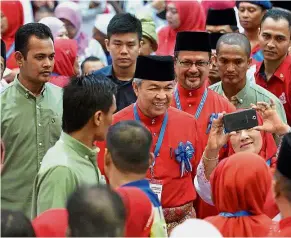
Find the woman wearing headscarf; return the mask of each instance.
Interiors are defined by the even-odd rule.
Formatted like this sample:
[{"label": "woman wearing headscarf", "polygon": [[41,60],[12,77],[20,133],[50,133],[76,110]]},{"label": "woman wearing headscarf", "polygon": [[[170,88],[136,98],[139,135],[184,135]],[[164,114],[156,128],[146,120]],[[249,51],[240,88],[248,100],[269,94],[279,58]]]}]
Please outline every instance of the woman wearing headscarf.
[{"label": "woman wearing headscarf", "polygon": [[54,70],[51,77],[50,82],[60,87],[64,87],[65,86],[69,83],[70,77],[74,76],[79,74],[79,70],[77,52],[77,44],[75,40],[67,39],[58,39],[54,41],[55,53],[55,61]]},{"label": "woman wearing headscarf", "polygon": [[7,68],[12,69],[18,68],[18,66],[14,57],[14,38],[18,28],[24,24],[24,17],[22,4],[18,1],[1,1],[1,37],[4,42],[5,42],[6,48],[6,57],[7,63],[6,61]]},{"label": "woman wearing headscarf", "polygon": [[68,39],[68,33],[66,27],[65,29],[65,25],[62,21],[55,17],[47,17],[43,18],[38,22],[44,24],[49,27],[53,35],[54,39],[61,38]]},{"label": "woman wearing headscarf", "polygon": [[271,219],[263,213],[263,209],[267,194],[271,185],[272,177],[269,169],[263,158],[256,154],[248,152],[239,152],[220,162],[212,174],[210,179],[213,201],[220,215],[206,218],[206,220],[214,225],[221,232],[224,237],[266,237],[273,223]]},{"label": "woman wearing headscarf", "polygon": [[[229,134],[224,134],[223,127],[222,115],[219,116],[217,120],[214,120],[211,128],[207,145],[197,169],[197,175],[194,180],[196,189],[202,199],[208,203],[213,205],[210,188],[209,179],[210,175],[217,165],[220,160],[224,159],[227,155],[218,154],[220,150],[226,143],[229,148],[228,156],[232,155],[239,152],[251,152],[259,155],[266,160],[264,161],[273,172],[276,165],[276,156],[277,148],[274,140],[272,134],[282,135],[288,132],[290,128],[282,122],[277,113],[273,102],[269,105],[262,102],[252,106],[258,111],[257,115],[259,126],[251,129],[238,131],[239,132],[232,132]],[[273,197],[271,187],[269,190],[263,212],[271,218],[275,217],[279,211],[276,205]]]},{"label": "woman wearing headscarf", "polygon": [[77,41],[78,47],[78,56],[82,57],[85,53],[85,49],[88,45],[88,38],[86,34],[81,30],[82,18],[80,10],[77,3],[69,1],[70,2],[64,2],[58,5],[55,10],[55,16],[64,22],[66,28],[68,32],[68,35],[70,39],[74,39]]},{"label": "woman wearing headscarf", "polygon": [[193,0],[194,1],[168,1],[166,17],[169,25],[161,29],[158,34],[158,42],[160,42],[158,49],[156,53],[158,55],[174,55],[174,49],[176,38],[177,33],[183,31],[203,31],[205,28],[205,14],[201,6],[197,1]]}]

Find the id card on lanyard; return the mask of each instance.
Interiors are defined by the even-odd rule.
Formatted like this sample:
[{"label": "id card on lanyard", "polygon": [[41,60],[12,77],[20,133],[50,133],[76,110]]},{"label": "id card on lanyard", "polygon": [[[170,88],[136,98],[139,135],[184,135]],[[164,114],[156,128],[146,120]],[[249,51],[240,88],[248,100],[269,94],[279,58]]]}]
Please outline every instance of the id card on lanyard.
[{"label": "id card on lanyard", "polygon": [[[153,163],[150,167],[150,171],[151,177],[149,183],[150,181],[150,187],[154,193],[155,193],[158,197],[161,202],[161,197],[163,186],[163,182],[162,180],[158,180],[154,178],[154,168],[157,157],[159,157],[159,154],[162,144],[164,138],[167,125],[168,121],[168,113],[167,111],[163,120],[157,143],[156,144],[154,151],[154,159]],[[137,111],[137,107],[135,103],[133,107],[134,111],[134,116],[135,120],[140,121],[141,121]]]}]

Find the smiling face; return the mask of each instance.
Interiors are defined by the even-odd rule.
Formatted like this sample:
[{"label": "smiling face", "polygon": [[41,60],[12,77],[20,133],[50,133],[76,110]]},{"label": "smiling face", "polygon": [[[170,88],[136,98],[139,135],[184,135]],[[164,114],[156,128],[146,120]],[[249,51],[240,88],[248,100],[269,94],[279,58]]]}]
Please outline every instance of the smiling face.
[{"label": "smiling face", "polygon": [[238,132],[230,137],[230,142],[234,151],[237,153],[238,152],[250,152],[258,154],[261,150],[263,143],[261,134],[259,131],[252,129],[248,129],[250,130],[242,130]]},{"label": "smiling face", "polygon": [[286,56],[287,52],[288,54],[288,49],[290,45],[290,40],[291,34],[289,26],[289,25],[287,21],[288,20],[280,19],[276,21],[271,18],[267,18],[262,24],[259,36],[260,45],[262,50],[263,50],[264,58],[267,60],[274,61],[279,60]]},{"label": "smiling face", "polygon": [[173,96],[174,82],[172,81],[161,81],[142,80],[141,84],[133,83],[133,87],[136,95],[137,96],[137,100],[139,107],[146,116],[153,118],[164,114],[170,105]]},{"label": "smiling face", "polygon": [[[185,51],[180,51],[178,54],[175,64],[175,71],[177,78],[178,82],[180,83],[183,88],[190,90],[195,89],[201,87],[207,78],[209,73],[209,53],[207,52]],[[191,63],[197,62],[197,66]]]}]

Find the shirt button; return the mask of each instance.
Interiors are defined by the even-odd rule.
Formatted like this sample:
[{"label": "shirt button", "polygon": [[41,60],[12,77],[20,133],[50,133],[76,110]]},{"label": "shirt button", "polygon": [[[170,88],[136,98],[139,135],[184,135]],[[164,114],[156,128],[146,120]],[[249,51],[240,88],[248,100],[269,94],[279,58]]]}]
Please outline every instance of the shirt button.
[{"label": "shirt button", "polygon": [[40,141],[39,146],[42,146],[42,143]]},{"label": "shirt button", "polygon": [[39,122],[38,126],[41,127],[42,126]]},{"label": "shirt button", "polygon": [[40,109],[40,106],[37,105],[36,108],[39,109]]},{"label": "shirt button", "polygon": [[85,159],[89,159],[89,156],[87,155],[85,155]]},{"label": "shirt button", "polygon": [[41,165],[42,163],[43,162],[38,163]]},{"label": "shirt button", "polygon": [[154,133],[153,132],[153,136],[156,136],[158,134]]},{"label": "shirt button", "polygon": [[190,104],[187,106],[191,107],[193,105]]}]

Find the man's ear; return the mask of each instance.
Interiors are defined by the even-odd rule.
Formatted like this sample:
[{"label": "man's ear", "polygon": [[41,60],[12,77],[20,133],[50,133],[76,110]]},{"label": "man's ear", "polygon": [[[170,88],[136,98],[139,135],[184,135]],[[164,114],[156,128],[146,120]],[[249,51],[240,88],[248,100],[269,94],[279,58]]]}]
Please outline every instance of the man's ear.
[{"label": "man's ear", "polygon": [[96,126],[100,126],[102,121],[102,112],[100,111],[96,111],[93,118],[94,122],[94,123]]},{"label": "man's ear", "polygon": [[139,90],[139,86],[137,85],[138,84],[133,81],[132,84],[132,86],[136,96],[138,97]]},{"label": "man's ear", "polygon": [[21,52],[17,51],[14,53],[14,55],[15,59],[18,66],[21,67],[22,67],[24,59],[24,57]]},{"label": "man's ear", "polygon": [[105,45],[108,52],[110,52],[109,47],[109,39],[105,39]]},{"label": "man's ear", "polygon": [[104,172],[106,177],[109,178],[110,174],[109,173],[109,169],[112,162],[111,155],[107,148],[105,148],[104,159]]},{"label": "man's ear", "polygon": [[252,65],[252,59],[251,56],[248,60],[247,65],[248,63],[248,70]]}]

